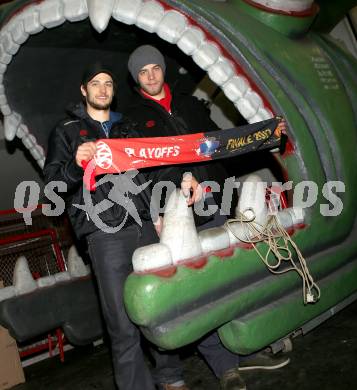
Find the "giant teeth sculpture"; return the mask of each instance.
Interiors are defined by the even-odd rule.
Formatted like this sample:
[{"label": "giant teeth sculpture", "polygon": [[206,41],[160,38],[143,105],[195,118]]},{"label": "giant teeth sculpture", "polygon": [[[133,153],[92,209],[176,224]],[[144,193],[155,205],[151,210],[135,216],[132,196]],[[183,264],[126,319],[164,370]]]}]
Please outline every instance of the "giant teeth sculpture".
[{"label": "giant teeth sculpture", "polygon": [[90,272],[90,271],[89,267],[84,264],[83,260],[79,255],[75,246],[73,245],[72,245],[68,253],[68,271],[71,277],[82,277],[87,276]]},{"label": "giant teeth sculpture", "polygon": [[[241,218],[248,221],[251,221],[257,229],[257,233],[261,232],[267,220],[267,210],[265,198],[266,192],[266,187],[259,176],[255,175],[251,175],[243,182],[242,190],[236,210],[236,215],[237,219]],[[244,227],[246,226],[239,221],[228,224],[229,226],[228,232],[230,239],[230,244],[233,245],[241,242],[239,238],[242,238],[248,241],[253,238],[253,234]]]},{"label": "giant teeth sculpture", "polygon": [[17,295],[27,293],[34,291],[37,287],[36,281],[33,279],[27,260],[24,256],[20,256],[16,262],[14,270],[13,283],[15,287]]},{"label": "giant teeth sculpture", "polygon": [[[192,208],[188,207],[185,196],[178,190],[171,194],[167,205],[160,239],[160,243],[150,245],[139,248],[133,253],[133,268],[135,272],[143,272],[157,269],[177,264],[185,260],[216,251],[222,250],[234,245],[254,239],[256,235],[262,232],[268,220],[268,211],[266,203],[266,183],[257,175],[251,175],[244,181],[241,195],[236,210],[237,221],[229,223],[229,226],[216,227],[204,230],[198,234],[194,222]],[[304,213],[302,208],[290,208],[279,211],[276,216],[279,224],[287,229],[304,222]],[[248,230],[243,222],[239,221],[240,218],[254,223],[255,230]]]},{"label": "giant teeth sculpture", "polygon": [[68,257],[67,261],[68,267],[68,271],[60,272],[55,274],[42,277],[36,280],[34,280],[29,267],[28,262],[25,256],[20,256],[16,262],[13,274],[13,285],[0,289],[0,302],[16,296],[29,293],[34,291],[38,288],[53,286],[58,282],[64,282],[74,278],[84,277],[90,274],[90,268],[84,264],[83,260],[79,255],[74,245],[72,245],[68,253]]},{"label": "giant teeth sculpture", "polygon": [[136,250],[133,255],[133,267],[135,272],[141,272],[175,264],[182,260],[198,256],[202,254],[202,250],[200,242],[194,222],[192,210],[187,204],[187,200],[180,190],[176,190],[170,196],[165,211],[165,217],[163,221],[163,225],[159,244],[154,244],[143,247]]},{"label": "giant teeth sculpture", "polygon": [[[224,93],[250,124],[274,117],[271,110],[260,96],[260,92],[253,86],[244,73],[240,73],[233,65],[230,59],[226,57],[217,44],[208,39],[201,27],[191,24],[186,15],[177,10],[167,9],[158,1],[128,0],[44,0],[29,4],[20,11],[14,14],[6,23],[1,26],[0,43],[0,110],[4,117],[4,132],[6,140],[11,141],[17,136],[35,159],[38,165],[43,168],[45,157],[44,149],[46,145],[40,144],[37,137],[29,131],[31,127],[9,102],[10,94],[4,84],[5,74],[13,59],[16,54],[31,36],[35,35],[43,30],[61,26],[65,21],[76,22],[89,18],[94,29],[100,33],[106,30],[111,18],[118,21],[129,25],[133,24],[149,33],[155,33],[164,40],[177,45],[180,50],[192,57],[194,62],[202,69],[206,70],[214,83],[221,87]],[[311,0],[292,0],[293,5],[302,2],[311,2]]]},{"label": "giant teeth sculpture", "polygon": [[215,227],[208,229],[204,230],[199,233],[199,237],[202,249],[204,253],[207,253],[224,249],[228,248],[230,245],[230,237],[228,231],[223,227]]},{"label": "giant teeth sculpture", "polygon": [[114,0],[108,0],[103,2],[103,0],[87,0],[88,11],[90,20],[94,28],[100,33],[104,31],[107,27],[110,19],[112,15],[113,8],[116,1]]},{"label": "giant teeth sculpture", "polygon": [[[268,219],[269,215],[265,197],[266,197],[266,183],[257,175],[249,175],[242,185],[242,190],[236,210],[236,215],[237,221],[229,223],[229,227],[225,227],[229,235],[230,245],[234,245],[243,242],[248,242],[256,238],[259,234],[264,232]],[[293,207],[276,212],[276,216],[277,222],[285,229],[291,228],[304,222],[305,214],[303,208]],[[251,222],[255,228],[248,229],[244,222]]]},{"label": "giant teeth sculpture", "polygon": [[165,213],[165,217],[163,223],[163,227],[161,235],[161,242],[169,247],[171,251],[173,262],[175,264],[181,260],[201,255],[202,251],[194,221],[193,216],[192,208],[187,206],[187,200],[181,191],[178,190],[172,193],[168,201]]}]

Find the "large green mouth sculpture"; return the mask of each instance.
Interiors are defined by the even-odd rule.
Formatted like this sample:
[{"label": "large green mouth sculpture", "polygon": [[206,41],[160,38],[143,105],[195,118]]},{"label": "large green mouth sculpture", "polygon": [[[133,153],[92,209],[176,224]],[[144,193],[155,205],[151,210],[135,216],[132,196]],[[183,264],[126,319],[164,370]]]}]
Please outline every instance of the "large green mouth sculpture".
[{"label": "large green mouth sculpture", "polygon": [[[289,147],[283,155],[274,153],[286,180],[291,180],[295,186],[304,181],[316,182],[318,190],[317,200],[307,207],[304,228],[296,231],[293,237],[306,258],[311,271],[321,288],[321,300],[306,307],[301,300],[299,277],[291,273],[279,276],[269,274],[254,251],[238,248],[218,256],[212,254],[206,261],[179,265],[171,276],[154,274],[131,274],[126,282],[126,303],[130,317],[141,327],[148,338],[161,347],[171,349],[190,343],[217,327],[224,344],[234,352],[249,353],[284,337],[309,321],[356,294],[357,266],[356,218],[357,156],[357,65],[356,61],[326,36],[311,29],[319,8],[309,0],[281,1],[279,10],[262,7],[260,1],[240,0],[223,1],[183,0],[148,1],[136,0],[62,0],[24,1],[18,0],[3,6],[0,10],[1,27],[0,46],[0,108],[4,116],[5,137],[9,140],[19,137],[41,167],[44,162],[47,137],[54,118],[59,118],[67,101],[79,98],[78,87],[81,66],[98,54],[115,64],[119,75],[124,73],[127,55],[140,42],[154,39],[166,41],[165,48],[186,58],[188,68],[198,65],[223,92],[248,123],[253,123],[278,115],[285,116],[288,125]],[[344,207],[336,216],[322,216],[321,206],[326,205],[326,182],[343,182],[344,191],[337,194]],[[289,205],[293,203],[293,189],[289,194]],[[96,32],[89,26],[88,17]]]}]

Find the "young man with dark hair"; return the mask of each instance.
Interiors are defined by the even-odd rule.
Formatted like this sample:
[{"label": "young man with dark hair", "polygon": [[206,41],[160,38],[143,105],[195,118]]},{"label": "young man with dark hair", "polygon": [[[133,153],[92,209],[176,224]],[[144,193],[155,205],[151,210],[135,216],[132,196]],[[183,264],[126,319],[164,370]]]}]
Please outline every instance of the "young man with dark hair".
[{"label": "young man with dark hair", "polygon": [[[115,90],[115,80],[112,72],[107,67],[95,63],[84,72],[80,87],[84,102],[76,106],[69,112],[69,116],[58,124],[51,134],[49,141],[46,161],[44,169],[45,182],[61,181],[67,184],[67,210],[77,238],[86,238],[90,257],[98,286],[102,310],[111,342],[115,381],[120,390],[155,390],[154,381],[144,360],[144,356],[141,348],[139,331],[126,314],[123,299],[123,288],[126,278],[132,271],[132,254],[136,248],[157,241],[158,237],[152,222],[145,212],[149,207],[145,189],[137,195],[127,194],[127,189],[116,185],[115,177],[119,175],[104,175],[93,192],[83,189],[84,168],[89,161],[93,159],[97,151],[96,140],[106,138],[122,138],[122,115],[110,110]],[[156,367],[155,376],[165,389],[188,390],[183,381],[181,363],[176,355],[163,353],[153,350]],[[133,203],[141,218],[142,225],[128,213],[128,209],[119,202],[108,202],[108,195],[115,193],[128,203]],[[133,180],[139,188],[147,179],[140,172]]]}]

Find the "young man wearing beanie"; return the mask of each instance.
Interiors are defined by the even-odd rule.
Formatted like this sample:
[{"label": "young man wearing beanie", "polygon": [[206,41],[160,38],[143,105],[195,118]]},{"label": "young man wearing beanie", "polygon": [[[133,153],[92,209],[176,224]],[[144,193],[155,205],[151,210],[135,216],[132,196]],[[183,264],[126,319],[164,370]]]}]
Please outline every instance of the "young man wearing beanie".
[{"label": "young man wearing beanie", "polygon": [[[158,237],[151,220],[145,220],[145,216],[141,217],[142,227],[125,210],[118,201],[108,208],[101,209],[96,216],[91,214],[91,208],[83,209],[74,205],[86,205],[89,197],[93,207],[108,199],[108,195],[115,185],[109,174],[100,179],[101,183],[94,191],[84,191],[83,186],[84,167],[94,156],[96,152],[95,140],[106,138],[122,138],[122,114],[110,111],[115,89],[115,81],[112,73],[106,66],[96,63],[84,71],[80,87],[83,101],[68,112],[68,117],[60,122],[51,133],[44,170],[45,182],[58,181],[66,183],[67,187],[66,199],[67,209],[74,230],[78,238],[87,240],[89,253],[97,281],[102,309],[111,343],[115,381],[119,390],[155,390],[153,378],[145,362],[141,347],[139,329],[128,319],[123,302],[123,288],[125,280],[132,270],[131,258],[135,248],[157,241]],[[188,390],[184,385],[180,360],[176,355],[162,353],[152,350],[156,364],[156,376],[160,382],[168,381],[179,386],[173,389]],[[130,197],[138,212],[148,209],[147,198],[148,194],[142,194],[146,190]],[[133,180],[138,180],[137,185],[147,182],[140,172]],[[127,188],[115,188],[125,196]],[[101,223],[99,227],[95,217],[100,217]]]},{"label": "young man wearing beanie", "polygon": [[[151,45],[144,45],[137,48],[129,57],[128,66],[129,71],[137,84],[138,102],[126,113],[133,121],[132,126],[144,137],[168,136],[200,132],[206,132],[218,129],[216,124],[210,119],[209,112],[203,103],[194,97],[175,93],[164,80],[166,68],[165,60],[161,52]],[[289,359],[284,357],[275,357],[264,351],[250,356],[243,359],[224,348],[216,332],[215,332],[198,343],[198,348],[215,374],[221,380],[221,388],[225,390],[242,390],[247,388],[238,370],[259,369],[272,369],[281,367],[289,363]],[[182,170],[176,166],[170,169],[179,173],[192,170],[192,182],[188,182],[188,186],[195,190],[190,203],[199,199],[199,182],[207,180],[213,180],[219,183],[222,189],[227,175],[221,163],[216,161],[203,164],[189,166],[185,165]],[[217,205],[221,204],[221,193],[214,192],[214,200]]]}]

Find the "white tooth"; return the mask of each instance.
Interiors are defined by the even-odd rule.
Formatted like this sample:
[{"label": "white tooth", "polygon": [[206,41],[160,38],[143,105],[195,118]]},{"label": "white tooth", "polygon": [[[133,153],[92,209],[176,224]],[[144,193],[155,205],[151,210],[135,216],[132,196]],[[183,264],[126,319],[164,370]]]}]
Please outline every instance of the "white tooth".
[{"label": "white tooth", "polygon": [[24,27],[25,32],[29,34],[36,34],[42,31],[44,28],[40,21],[40,15],[39,10],[35,7],[29,7],[22,15],[23,19]]},{"label": "white tooth", "polygon": [[255,116],[260,108],[263,108],[263,102],[259,95],[255,92],[249,88],[242,98],[238,100],[235,104],[238,109],[245,119],[249,120],[248,121],[252,120],[252,117]]},{"label": "white tooth", "polygon": [[1,94],[0,97],[0,106],[8,105],[7,104],[7,100],[5,95],[3,94]]},{"label": "white tooth", "polygon": [[263,108],[263,102],[260,96],[255,92],[251,89],[248,89],[244,96],[244,98],[249,100],[253,107],[254,106],[256,109],[257,112],[259,108]]},{"label": "white tooth", "polygon": [[29,148],[30,153],[33,157],[35,160],[39,160],[43,158],[44,157],[40,150],[38,149],[37,144],[36,146],[31,148],[30,150]]},{"label": "white tooth", "polygon": [[310,8],[314,0],[253,0],[253,2],[273,9],[288,12],[301,12],[306,10]]},{"label": "white tooth", "polygon": [[72,22],[79,21],[86,19],[88,16],[88,11],[87,4],[86,0],[62,0],[62,1],[64,5],[64,17],[68,20]]},{"label": "white tooth", "polygon": [[251,238],[247,236],[246,230],[243,224],[239,222],[231,222],[233,223],[229,223],[229,227],[227,226],[224,227],[228,234],[229,235],[230,245],[231,246],[239,243],[242,242],[241,239],[247,239]]},{"label": "white tooth", "polygon": [[64,271],[64,272],[57,273],[54,275],[56,282],[62,282],[67,281],[71,279],[71,277],[68,271]]},{"label": "white tooth", "polygon": [[222,89],[227,98],[233,102],[235,102],[243,96],[249,87],[249,83],[247,79],[245,77],[241,76],[233,76],[232,78],[225,83],[222,87]]},{"label": "white tooth", "polygon": [[12,56],[8,53],[6,51],[3,44],[2,39],[0,42],[0,72],[3,73],[4,73],[6,69],[6,65],[10,63],[12,59]]},{"label": "white tooth", "polygon": [[18,295],[31,292],[37,289],[37,284],[33,278],[28,265],[27,260],[24,256],[20,256],[17,260],[15,266],[13,274],[13,284],[16,290],[16,294]]},{"label": "white tooth", "polygon": [[16,296],[16,290],[14,286],[7,286],[9,287],[1,288],[0,291],[0,302],[13,297]]},{"label": "white tooth", "polygon": [[18,113],[14,112],[4,117],[4,129],[5,137],[8,141],[12,141],[14,138],[16,134],[18,128],[22,121],[21,117]]},{"label": "white tooth", "polygon": [[154,1],[146,1],[143,5],[138,15],[136,23],[137,26],[151,33],[156,31],[156,27],[164,16],[164,9],[158,2]]},{"label": "white tooth", "polygon": [[203,253],[208,253],[212,251],[215,251],[227,248],[230,246],[230,241],[229,236],[226,230],[222,227],[209,228],[198,233]]},{"label": "white tooth", "polygon": [[223,84],[234,75],[234,69],[232,65],[228,60],[224,59],[220,59],[208,69],[208,74],[210,78],[216,85],[220,86]]},{"label": "white tooth", "polygon": [[265,225],[267,218],[267,209],[265,196],[266,194],[266,183],[259,176],[255,174],[250,174],[243,183],[242,188],[241,194],[239,198],[238,204],[236,208],[236,215],[239,219],[239,213],[243,214],[245,218],[250,219],[261,226],[255,226],[256,229],[260,229]]},{"label": "white tooth", "polygon": [[[68,253],[68,270],[72,278],[73,277],[81,277],[85,276],[89,274],[88,268],[85,265],[82,259],[79,255],[74,245],[72,245]],[[41,161],[43,160],[38,160]]]},{"label": "white tooth", "polygon": [[233,222],[223,228],[228,232],[230,240],[230,245],[234,245],[240,242],[248,241],[256,237],[257,233],[265,224],[267,220],[267,210],[265,198],[266,190],[266,183],[257,175],[249,175],[243,184],[241,193],[238,204],[235,211],[237,218],[239,217],[239,212],[244,214],[245,218],[250,218],[256,222],[254,225],[256,230],[250,229],[247,228],[246,224],[239,222]]},{"label": "white tooth", "polygon": [[104,31],[107,27],[111,17],[114,6],[115,0],[87,0],[87,4],[89,16],[92,25],[96,31],[100,33]]},{"label": "white tooth", "polygon": [[278,212],[276,216],[278,221],[285,229],[304,223],[305,212],[303,208],[295,207],[290,208],[284,209]]},{"label": "white tooth", "polygon": [[133,268],[135,272],[143,272],[155,269],[169,266],[173,264],[171,255],[170,250],[167,246],[161,243],[157,243],[141,247],[136,249],[133,255],[132,260]]},{"label": "white tooth", "polygon": [[220,55],[220,51],[216,44],[215,44],[211,42],[204,42],[193,54],[192,58],[196,63],[198,65],[204,70],[206,70],[217,61]]},{"label": "white tooth", "polygon": [[9,113],[8,110],[9,105],[7,104],[7,100],[5,95],[0,95],[0,104],[1,110],[4,116],[12,114],[11,113],[11,109]]},{"label": "white tooth", "polygon": [[56,282],[55,278],[53,275],[49,275],[49,276],[38,278],[36,281],[37,285],[39,288],[51,286],[55,284]]},{"label": "white tooth", "polygon": [[258,108],[253,105],[252,104],[250,101],[244,98],[240,98],[236,103],[234,103],[238,110],[246,120],[248,120],[253,117],[256,113],[258,109]]},{"label": "white tooth", "polygon": [[63,5],[61,1],[53,0],[48,0],[39,4],[38,8],[40,12],[40,22],[44,27],[48,28],[52,28],[60,25],[64,23],[65,19],[63,12]]},{"label": "white tooth", "polygon": [[21,45],[28,39],[29,35],[26,31],[25,33],[24,24],[22,19],[23,18],[19,16],[11,21],[8,25],[8,30],[11,35],[14,42],[20,45]]},{"label": "white tooth", "polygon": [[192,55],[198,48],[201,44],[205,38],[204,34],[202,30],[196,27],[189,27],[183,34],[179,40],[178,39],[177,46],[187,55]]},{"label": "white tooth", "polygon": [[9,116],[11,113],[12,112],[8,104],[4,104],[6,105],[0,105],[0,107],[1,111],[4,116],[5,118],[5,116]]},{"label": "white tooth", "polygon": [[265,108],[259,108],[257,114],[253,116],[253,117],[249,119],[249,123],[255,123],[261,121],[262,121],[273,118],[274,116],[271,112],[271,111]]},{"label": "white tooth", "polygon": [[257,114],[255,115],[253,117],[249,118],[248,122],[251,124],[256,123],[264,120],[262,119],[261,115]]},{"label": "white tooth", "polygon": [[141,9],[143,2],[142,0],[117,0],[114,6],[113,12],[112,14],[113,18],[119,21],[129,25],[136,23],[138,13]]},{"label": "white tooth", "polygon": [[7,31],[10,33],[13,40],[16,44],[20,45],[26,41],[29,35],[29,34],[25,32],[23,22],[20,18],[21,17],[17,17],[9,22],[9,23],[6,27]]},{"label": "white tooth", "polygon": [[23,124],[21,124],[17,130],[16,135],[20,139],[29,134],[29,131],[27,126]]},{"label": "white tooth", "polygon": [[21,46],[14,42],[10,33],[6,31],[3,31],[0,38],[1,40],[3,50],[8,53],[12,55],[16,54],[19,49],[19,47]]},{"label": "white tooth", "polygon": [[161,20],[157,29],[157,34],[163,39],[171,43],[176,43],[186,28],[188,23],[187,18],[183,15],[176,11],[167,11],[164,16],[162,20]]},{"label": "white tooth", "polygon": [[40,159],[42,160],[37,160],[37,163],[41,169],[43,169],[45,164],[45,159]]},{"label": "white tooth", "polygon": [[182,191],[176,190],[170,196],[166,207],[162,230],[160,237],[160,243],[167,245],[171,251],[172,259],[174,264],[182,260],[198,256],[202,253],[202,251],[195,225],[193,217],[192,208],[187,206],[186,198],[183,196]]},{"label": "white tooth", "polygon": [[45,158],[45,153],[44,149],[41,145],[37,144],[37,149],[41,156],[41,159]]},{"label": "white tooth", "polygon": [[22,142],[26,148],[30,150],[31,149],[35,146],[36,146],[37,142],[35,136],[29,133],[29,134],[24,135],[23,139],[22,137]]},{"label": "white tooth", "polygon": [[274,115],[269,109],[265,108],[259,108],[258,113],[256,113],[262,117],[262,120],[265,120],[270,119],[274,117]]}]

